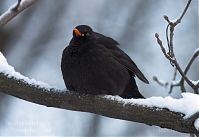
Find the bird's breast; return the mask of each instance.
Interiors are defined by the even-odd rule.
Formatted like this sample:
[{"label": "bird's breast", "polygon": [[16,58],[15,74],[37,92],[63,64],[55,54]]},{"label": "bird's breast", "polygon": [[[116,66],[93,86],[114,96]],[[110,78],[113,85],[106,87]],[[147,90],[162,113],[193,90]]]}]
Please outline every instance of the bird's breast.
[{"label": "bird's breast", "polygon": [[[86,49],[73,49],[73,48],[64,52],[62,58],[62,70],[64,78],[66,85],[69,83],[69,85],[73,85],[76,89],[80,91],[97,92],[96,95],[100,92],[104,92],[105,93],[109,92],[109,94],[118,94],[122,93],[128,82],[130,78],[128,71],[119,63],[115,60],[114,59],[111,54],[104,49],[100,47],[96,48],[92,48]],[[118,93],[113,93],[116,92]]]}]

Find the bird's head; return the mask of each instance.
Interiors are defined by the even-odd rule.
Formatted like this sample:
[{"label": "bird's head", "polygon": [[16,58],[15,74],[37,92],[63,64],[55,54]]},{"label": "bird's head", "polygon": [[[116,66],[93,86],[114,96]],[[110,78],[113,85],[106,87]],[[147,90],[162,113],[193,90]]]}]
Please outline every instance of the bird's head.
[{"label": "bird's head", "polygon": [[93,30],[91,29],[92,28],[87,25],[78,25],[80,26],[76,26],[73,30],[73,38],[81,40],[84,40],[90,38],[93,32]]}]

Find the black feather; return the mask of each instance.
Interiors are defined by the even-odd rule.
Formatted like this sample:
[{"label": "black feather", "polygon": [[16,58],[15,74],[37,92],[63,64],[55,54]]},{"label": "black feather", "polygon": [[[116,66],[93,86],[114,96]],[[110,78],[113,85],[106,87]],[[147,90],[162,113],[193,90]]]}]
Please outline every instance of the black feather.
[{"label": "black feather", "polygon": [[135,75],[139,78],[146,83],[149,83],[143,74],[129,56],[118,47],[117,46],[119,43],[111,38],[105,36],[101,34],[94,32],[89,26],[81,25],[76,27],[81,34],[85,34],[81,36],[73,33],[73,37],[70,42],[69,46],[66,47],[63,52],[61,66],[62,72],[66,87],[70,90],[73,90],[79,93],[86,94],[91,94],[96,95],[101,94],[118,95],[124,98],[143,98],[138,89],[134,77]]}]

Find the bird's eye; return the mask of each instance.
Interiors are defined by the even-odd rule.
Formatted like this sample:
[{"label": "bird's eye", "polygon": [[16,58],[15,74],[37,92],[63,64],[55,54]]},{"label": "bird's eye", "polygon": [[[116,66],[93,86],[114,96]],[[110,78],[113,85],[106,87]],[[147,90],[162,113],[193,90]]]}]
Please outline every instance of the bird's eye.
[{"label": "bird's eye", "polygon": [[86,35],[83,33],[80,35],[84,37]]}]

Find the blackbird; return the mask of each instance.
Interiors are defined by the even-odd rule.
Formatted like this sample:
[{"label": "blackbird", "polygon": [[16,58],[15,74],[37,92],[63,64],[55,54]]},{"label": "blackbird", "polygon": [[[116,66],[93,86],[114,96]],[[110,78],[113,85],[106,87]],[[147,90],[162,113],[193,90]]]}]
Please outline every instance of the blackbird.
[{"label": "blackbird", "polygon": [[62,55],[61,68],[64,81],[67,88],[69,90],[77,92],[81,94],[88,94],[97,95],[101,94],[114,95],[118,95],[124,98],[145,98],[140,94],[134,78],[136,75],[139,79],[148,84],[149,82],[128,55],[124,52],[118,47],[119,43],[113,39],[93,31],[88,25],[80,25],[75,27],[73,31],[73,37],[68,46],[64,50]]}]

